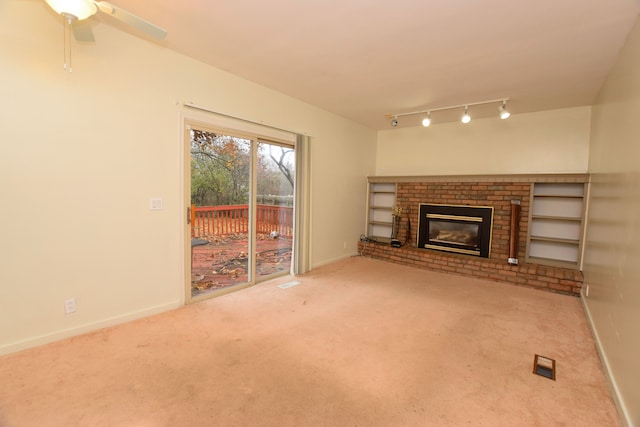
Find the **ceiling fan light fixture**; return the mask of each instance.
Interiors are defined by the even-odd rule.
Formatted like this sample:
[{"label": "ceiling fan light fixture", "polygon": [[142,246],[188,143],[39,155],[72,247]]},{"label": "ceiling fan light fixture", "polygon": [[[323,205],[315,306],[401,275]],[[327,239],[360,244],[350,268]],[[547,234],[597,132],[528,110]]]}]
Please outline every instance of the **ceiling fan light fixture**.
[{"label": "ceiling fan light fixture", "polygon": [[97,12],[97,8],[93,1],[89,0],[45,0],[48,5],[56,12],[59,14],[67,16],[71,16],[79,20],[85,19],[93,15]]}]

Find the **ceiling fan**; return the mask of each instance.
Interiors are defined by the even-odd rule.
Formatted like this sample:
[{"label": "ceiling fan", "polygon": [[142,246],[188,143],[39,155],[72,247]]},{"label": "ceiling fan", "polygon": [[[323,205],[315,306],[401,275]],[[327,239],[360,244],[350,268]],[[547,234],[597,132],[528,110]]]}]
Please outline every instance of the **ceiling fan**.
[{"label": "ceiling fan", "polygon": [[82,21],[96,14],[98,10],[144,33],[157,40],[163,40],[167,34],[165,30],[131,13],[117,7],[110,3],[105,1],[83,0],[45,0],[48,5],[56,12],[62,16],[65,22],[64,31],[64,62],[63,69],[72,72],[72,49],[70,41],[70,33],[72,30],[75,40],[85,42],[93,42],[95,39],[91,28]]},{"label": "ceiling fan", "polygon": [[56,12],[64,17],[67,23],[73,30],[74,38],[79,41],[86,41],[91,42],[96,41],[90,27],[79,22],[84,20],[94,15],[99,11],[116,19],[146,34],[155,39],[160,40],[164,39],[168,33],[165,30],[139,17],[116,6],[106,1],[82,0],[45,0],[48,5]]}]

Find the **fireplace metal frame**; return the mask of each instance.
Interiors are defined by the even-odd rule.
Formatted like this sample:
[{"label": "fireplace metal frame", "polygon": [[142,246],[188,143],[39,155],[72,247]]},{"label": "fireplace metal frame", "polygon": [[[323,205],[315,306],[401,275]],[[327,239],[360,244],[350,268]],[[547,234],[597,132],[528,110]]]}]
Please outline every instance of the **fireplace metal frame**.
[{"label": "fireplace metal frame", "polygon": [[[417,236],[417,248],[430,249],[488,258],[490,257],[493,225],[493,214],[494,208],[489,206],[452,205],[442,204],[421,203],[418,210],[419,214],[419,222]],[[428,226],[429,220],[438,220],[454,222],[458,221],[467,224],[479,223],[478,246],[473,246],[456,243],[439,242],[438,244],[433,244],[433,240],[429,240],[429,233]],[[488,236],[484,235],[488,232]]]}]

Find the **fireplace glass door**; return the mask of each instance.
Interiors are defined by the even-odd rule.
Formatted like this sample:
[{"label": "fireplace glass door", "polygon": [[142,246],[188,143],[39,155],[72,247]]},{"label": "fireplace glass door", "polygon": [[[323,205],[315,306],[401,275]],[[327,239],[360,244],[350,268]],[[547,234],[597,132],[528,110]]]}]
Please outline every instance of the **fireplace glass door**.
[{"label": "fireplace glass door", "polygon": [[479,222],[471,222],[455,220],[431,220],[429,223],[429,241],[463,247],[478,249],[480,226]]},{"label": "fireplace glass door", "polygon": [[419,209],[420,219],[418,233],[418,248],[432,249],[488,258],[490,253],[493,207],[485,207],[450,205],[420,204]]}]

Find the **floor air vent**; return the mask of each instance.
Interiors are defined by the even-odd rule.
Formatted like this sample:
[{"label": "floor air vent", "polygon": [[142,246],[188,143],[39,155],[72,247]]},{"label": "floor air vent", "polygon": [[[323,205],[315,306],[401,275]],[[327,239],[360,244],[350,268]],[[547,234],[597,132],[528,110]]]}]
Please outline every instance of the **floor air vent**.
[{"label": "floor air vent", "polygon": [[555,360],[547,357],[541,356],[536,354],[534,358],[533,373],[553,380],[555,381],[556,377],[556,365]]},{"label": "floor air vent", "polygon": [[278,285],[278,288],[283,289],[287,289],[294,286],[300,285],[302,283],[299,281],[291,281],[280,285]]}]

